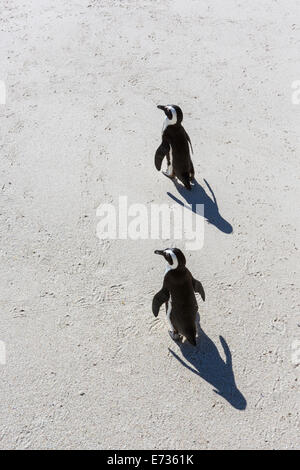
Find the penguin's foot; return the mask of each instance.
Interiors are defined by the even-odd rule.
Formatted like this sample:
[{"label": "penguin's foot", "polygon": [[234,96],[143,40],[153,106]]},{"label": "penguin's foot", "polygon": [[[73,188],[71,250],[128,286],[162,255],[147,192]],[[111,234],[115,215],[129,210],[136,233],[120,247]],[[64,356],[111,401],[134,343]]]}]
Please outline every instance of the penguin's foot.
[{"label": "penguin's foot", "polygon": [[172,164],[170,163],[168,163],[168,167],[166,172],[163,172],[165,175],[166,176],[172,179],[175,177],[173,170]]},{"label": "penguin's foot", "polygon": [[167,170],[166,172],[164,171],[163,170],[163,174],[167,177],[173,180],[174,178],[175,180],[175,175],[173,174],[170,175]]},{"label": "penguin's foot", "polygon": [[181,335],[180,335],[177,333],[173,331],[169,330],[169,334],[171,338],[175,341],[180,341],[182,339]]}]

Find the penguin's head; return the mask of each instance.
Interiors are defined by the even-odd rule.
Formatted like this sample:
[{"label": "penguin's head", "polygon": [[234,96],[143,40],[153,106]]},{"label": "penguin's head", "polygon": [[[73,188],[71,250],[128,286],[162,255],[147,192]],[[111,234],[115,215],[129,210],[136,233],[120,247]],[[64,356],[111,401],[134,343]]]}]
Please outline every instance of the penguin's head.
[{"label": "penguin's head", "polygon": [[183,115],[182,111],[180,107],[176,105],[159,105],[156,107],[162,110],[163,110],[167,118],[168,124],[168,125],[172,125],[179,124],[181,123],[183,119]]},{"label": "penguin's head", "polygon": [[185,257],[181,250],[177,248],[167,248],[169,249],[161,250],[155,250],[154,253],[163,256],[166,260],[168,264],[167,266],[167,270],[174,270],[176,269],[185,267],[186,261]]}]

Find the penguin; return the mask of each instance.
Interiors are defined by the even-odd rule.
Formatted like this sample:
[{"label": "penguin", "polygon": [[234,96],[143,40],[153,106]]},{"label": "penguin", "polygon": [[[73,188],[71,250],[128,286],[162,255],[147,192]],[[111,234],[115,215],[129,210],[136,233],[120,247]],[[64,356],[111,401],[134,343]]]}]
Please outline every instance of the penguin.
[{"label": "penguin", "polygon": [[[165,106],[159,105],[156,107],[163,110],[166,116],[163,124],[162,133],[162,142],[155,154],[155,167],[159,172],[165,155],[167,157],[168,169],[164,174],[173,180],[176,176],[181,181],[188,190],[192,190],[191,182],[194,178],[194,169],[190,154],[190,147],[193,154],[193,150],[190,138],[182,125],[183,115],[181,108],[176,105],[169,105]],[[172,163],[170,156],[170,151],[172,156]]]},{"label": "penguin", "polygon": [[169,333],[172,339],[176,341],[180,340],[182,336],[186,337],[189,342],[196,347],[196,317],[198,309],[195,292],[199,293],[203,301],[205,301],[205,293],[201,282],[195,279],[186,267],[186,260],[184,255],[180,249],[176,248],[171,248],[163,250],[155,250],[155,254],[163,256],[167,263],[162,289],[154,295],[152,303],[152,310],[155,317],[157,317],[162,304],[165,303],[168,322],[170,327]]}]

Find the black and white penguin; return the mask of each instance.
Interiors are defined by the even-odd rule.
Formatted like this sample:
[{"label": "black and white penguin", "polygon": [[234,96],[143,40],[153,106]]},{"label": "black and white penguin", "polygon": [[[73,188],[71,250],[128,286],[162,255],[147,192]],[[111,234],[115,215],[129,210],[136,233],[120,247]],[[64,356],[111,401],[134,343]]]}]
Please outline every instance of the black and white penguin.
[{"label": "black and white penguin", "polygon": [[155,317],[157,317],[162,303],[166,304],[167,317],[171,329],[169,333],[172,339],[179,340],[181,336],[185,336],[192,345],[196,346],[196,315],[198,311],[198,307],[195,295],[197,291],[201,296],[203,301],[205,301],[205,293],[201,282],[195,279],[186,267],[186,260],[182,251],[177,248],[172,248],[163,250],[157,250],[153,253],[164,256],[167,262],[167,266],[164,278],[162,289],[154,296],[152,304],[152,310]]},{"label": "black and white penguin", "polygon": [[[158,148],[155,155],[155,165],[157,170],[160,171],[163,159],[166,155],[168,164],[168,171],[163,173],[172,179],[176,177],[181,181],[188,190],[191,190],[191,184],[190,184],[194,177],[194,169],[190,154],[190,146],[193,153],[192,145],[189,136],[182,125],[183,115],[181,108],[175,105],[169,105],[165,106],[157,105],[158,108],[164,111],[166,117],[163,124],[162,133],[162,143]],[[171,151],[172,162],[170,158],[170,153]]]}]

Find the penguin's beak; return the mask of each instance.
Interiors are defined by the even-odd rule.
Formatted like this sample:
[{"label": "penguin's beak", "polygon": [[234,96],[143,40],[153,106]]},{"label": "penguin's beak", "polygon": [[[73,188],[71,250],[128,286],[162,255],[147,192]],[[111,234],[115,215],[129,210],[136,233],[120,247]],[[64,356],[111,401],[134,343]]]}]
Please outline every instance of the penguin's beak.
[{"label": "penguin's beak", "polygon": [[160,255],[164,255],[164,251],[162,250],[155,250],[154,253]]},{"label": "penguin's beak", "polygon": [[160,105],[158,105],[157,108],[162,110],[165,111],[166,106]]}]

